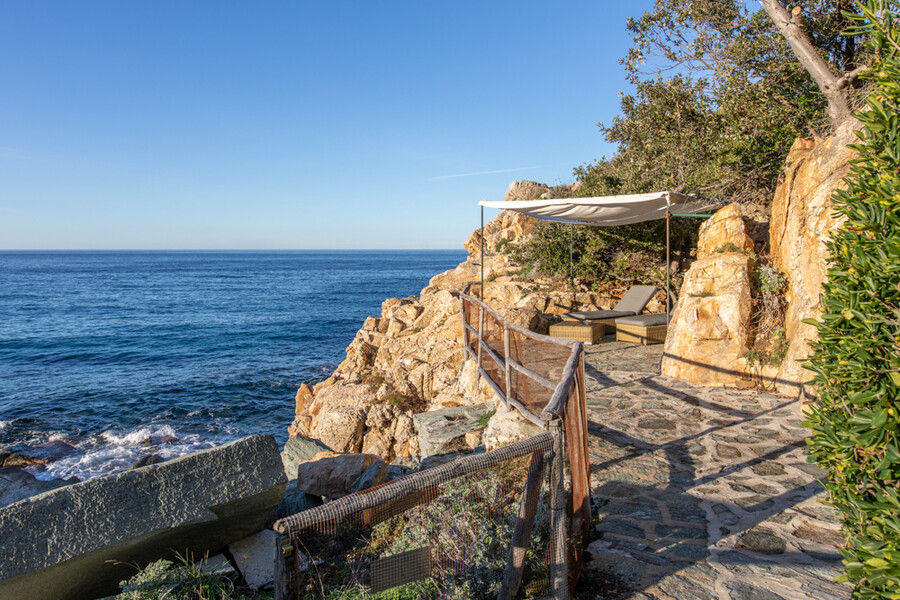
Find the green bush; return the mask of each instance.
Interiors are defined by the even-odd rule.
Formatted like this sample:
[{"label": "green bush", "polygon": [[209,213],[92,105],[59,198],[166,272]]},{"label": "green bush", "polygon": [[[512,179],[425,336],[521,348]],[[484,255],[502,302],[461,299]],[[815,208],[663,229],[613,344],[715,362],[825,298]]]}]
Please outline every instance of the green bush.
[{"label": "green bush", "polygon": [[198,564],[193,564],[186,558],[179,554],[177,563],[167,560],[159,560],[148,565],[129,580],[119,583],[122,591],[115,599],[120,600],[157,600],[161,598],[172,600],[271,600],[272,595],[268,593],[239,590],[228,577],[211,573],[204,573]]},{"label": "green bush", "polygon": [[898,0],[870,0],[861,7],[864,14],[855,18],[854,34],[866,34],[875,60],[865,76],[875,84],[866,109],[857,115],[863,126],[858,134],[862,142],[853,146],[859,153],[846,180],[849,189],[834,194],[836,210],[847,219],[829,244],[832,259],[821,303],[821,322],[810,321],[818,326],[819,339],[807,367],[814,371],[819,397],[809,410],[805,424],[815,432],[808,441],[808,451],[814,461],[828,469],[829,502],[839,510],[849,545],[841,550],[846,571],[841,578],[854,583],[856,596],[863,599],[900,598],[900,392],[900,28],[896,23],[900,9]]},{"label": "green bush", "polygon": [[[540,221],[536,225],[533,234],[508,246],[514,260],[525,265],[525,271],[547,276],[569,277],[570,235],[572,239],[572,261],[576,278],[598,281],[616,281],[626,283],[664,284],[666,247],[665,221],[657,220],[637,224],[609,227],[576,226],[570,230],[569,225]],[[672,259],[696,246],[699,220],[672,218],[671,224]]]},{"label": "green bush", "polygon": [[753,276],[755,287],[760,294],[781,294],[784,290],[787,284],[787,278],[770,264],[760,264],[754,271]]}]

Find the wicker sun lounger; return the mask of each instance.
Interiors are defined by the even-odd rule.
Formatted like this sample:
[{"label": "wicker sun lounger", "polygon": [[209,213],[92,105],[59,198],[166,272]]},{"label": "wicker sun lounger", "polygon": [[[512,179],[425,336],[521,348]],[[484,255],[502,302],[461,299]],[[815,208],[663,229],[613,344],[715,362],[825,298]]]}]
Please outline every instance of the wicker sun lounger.
[{"label": "wicker sun lounger", "polygon": [[583,323],[594,323],[599,322],[613,327],[617,318],[638,315],[656,294],[657,290],[656,286],[632,286],[612,310],[574,312],[561,314],[563,321],[579,321]]},{"label": "wicker sun lounger", "polygon": [[549,332],[550,336],[581,342],[585,344],[591,344],[595,343],[604,337],[606,330],[606,325],[600,322],[564,321],[550,325]]},{"label": "wicker sun lounger", "polygon": [[665,342],[667,331],[667,314],[662,314],[635,316],[620,318],[615,320],[616,340],[621,341],[639,343],[645,345]]}]

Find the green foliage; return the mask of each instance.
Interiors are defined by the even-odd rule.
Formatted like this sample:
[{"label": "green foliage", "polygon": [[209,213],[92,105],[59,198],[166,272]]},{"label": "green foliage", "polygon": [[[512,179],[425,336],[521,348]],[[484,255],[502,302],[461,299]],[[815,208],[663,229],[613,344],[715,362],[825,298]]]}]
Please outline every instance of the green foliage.
[{"label": "green foliage", "polygon": [[[464,476],[439,484],[440,492],[432,501],[416,506],[373,526],[332,536],[312,536],[303,550],[312,561],[311,569],[301,574],[301,596],[306,599],[350,600],[365,599],[377,600],[436,599],[480,600],[497,597],[507,562],[530,458],[526,456],[469,476]],[[432,577],[374,594],[367,587],[370,566],[375,559],[391,556],[428,546],[441,558],[433,563]],[[544,553],[549,541],[549,489],[545,480],[538,503],[534,526],[526,554],[522,589],[518,597],[528,598],[541,597],[548,591],[549,572]]]},{"label": "green foliage", "polygon": [[424,600],[440,598],[440,592],[431,580],[426,580],[421,582],[413,582],[401,585],[382,592],[372,593],[362,586],[341,586],[330,590],[323,596],[323,600]]},{"label": "green foliage", "polygon": [[778,366],[781,364],[787,354],[789,347],[789,342],[786,337],[784,328],[780,328],[773,333],[773,338],[770,342],[770,346],[768,350],[761,350],[753,348],[742,355],[751,367]]},{"label": "green foliage", "polygon": [[771,265],[767,264],[759,264],[753,273],[753,282],[756,289],[760,294],[781,294],[784,290],[787,284],[787,279],[785,275],[781,273]]},{"label": "green foliage", "polygon": [[[575,226],[572,230],[572,258],[574,277],[595,280],[612,280],[630,283],[665,284],[665,221],[658,220],[638,224],[610,227]],[[515,260],[524,264],[527,271],[535,271],[542,275],[567,277],[569,273],[570,243],[570,229],[568,225],[539,221],[532,234],[522,243],[513,245],[511,254]],[[700,223],[696,219],[675,219],[671,221],[672,246],[675,251],[695,245]]]},{"label": "green foliage", "polygon": [[483,428],[487,427],[490,420],[494,415],[496,413],[496,409],[495,409],[481,416],[477,421],[479,427]]},{"label": "green foliage", "polygon": [[730,253],[734,252],[743,254],[751,256],[751,260],[755,260],[757,258],[755,254],[749,253],[745,250],[732,242],[727,242],[713,251],[716,253]]},{"label": "green foliage", "polygon": [[508,251],[507,247],[511,242],[511,240],[507,238],[501,238],[495,245],[495,251],[498,253],[507,253]]},{"label": "green foliage", "polygon": [[257,600],[272,599],[271,594],[267,594],[239,591],[228,577],[211,573],[203,573],[198,565],[193,564],[184,557],[179,556],[177,563],[167,560],[161,560],[151,563],[129,580],[119,583],[123,592],[116,596],[117,600],[157,600],[161,598],[172,600]]},{"label": "green foliage", "polygon": [[[618,144],[617,156],[575,169],[575,176],[584,183],[581,195],[602,195],[672,189],[735,201],[767,204],[791,144],[824,117],[826,101],[763,10],[750,11],[742,0],[656,0],[653,9],[627,22],[635,41],[623,62],[636,92],[621,96],[621,115],[600,127],[608,142]],[[859,59],[855,41],[838,35],[848,22],[840,12],[850,0],[802,0],[791,3],[802,9],[807,33],[836,71],[853,68]]]},{"label": "green foliage", "polygon": [[829,470],[828,489],[830,502],[840,511],[849,546],[843,550],[846,579],[854,583],[856,596],[863,599],[900,598],[900,27],[897,23],[900,5],[897,0],[869,0],[855,21],[854,33],[869,34],[868,46],[876,58],[864,76],[874,82],[874,92],[867,102],[868,108],[857,115],[863,125],[846,191],[835,192],[834,200],[837,212],[846,217],[846,222],[829,243],[831,263],[821,302],[821,322],[809,321],[818,327],[819,338],[808,365],[815,375],[819,398],[809,409],[805,424],[814,431],[807,445],[810,458]]}]

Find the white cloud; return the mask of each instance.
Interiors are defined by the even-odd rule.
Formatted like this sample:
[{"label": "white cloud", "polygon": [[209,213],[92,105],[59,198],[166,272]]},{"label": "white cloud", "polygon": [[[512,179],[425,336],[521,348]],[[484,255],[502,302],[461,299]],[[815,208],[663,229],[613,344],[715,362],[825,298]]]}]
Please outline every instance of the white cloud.
[{"label": "white cloud", "polygon": [[427,179],[430,181],[467,177],[505,173],[545,168],[547,166],[530,166],[526,167],[503,169],[466,173],[445,175],[434,177]]}]

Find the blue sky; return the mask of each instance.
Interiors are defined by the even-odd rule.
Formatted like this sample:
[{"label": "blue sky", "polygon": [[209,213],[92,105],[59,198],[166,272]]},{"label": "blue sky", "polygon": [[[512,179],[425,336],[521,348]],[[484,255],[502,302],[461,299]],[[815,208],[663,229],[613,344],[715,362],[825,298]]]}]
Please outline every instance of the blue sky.
[{"label": "blue sky", "polygon": [[624,22],[651,7],[651,0],[624,2],[586,2],[172,2],[3,2],[0,12],[0,249],[122,249],[458,248],[479,222],[478,200],[501,200],[510,180],[529,179],[555,184],[572,182],[572,167],[612,153],[595,125],[618,113],[618,91],[628,89],[618,60],[631,44]]}]

